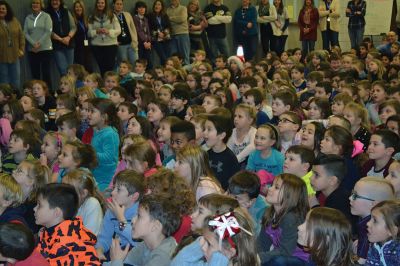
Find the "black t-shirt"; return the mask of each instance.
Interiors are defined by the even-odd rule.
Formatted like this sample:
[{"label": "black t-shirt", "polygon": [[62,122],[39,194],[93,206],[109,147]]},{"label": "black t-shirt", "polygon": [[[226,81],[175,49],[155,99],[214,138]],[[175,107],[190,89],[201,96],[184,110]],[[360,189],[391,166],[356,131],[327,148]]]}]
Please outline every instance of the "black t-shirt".
[{"label": "black t-shirt", "polygon": [[230,178],[240,170],[240,166],[238,162],[237,158],[233,152],[227,147],[223,152],[217,153],[211,149],[208,151],[209,159],[210,166],[214,174],[220,183],[223,189],[227,190],[228,186],[228,182]]},{"label": "black t-shirt", "polygon": [[[231,14],[227,6],[223,5],[217,6],[213,4],[210,4],[204,9],[204,13],[207,19],[208,19],[216,15],[227,15],[231,16]],[[223,23],[215,25],[213,25],[209,24],[207,28],[206,29],[208,36],[208,37],[215,38],[226,38],[226,25]]]},{"label": "black t-shirt", "polygon": [[118,15],[117,15],[121,28],[121,33],[117,38],[118,42],[122,45],[126,45],[131,43],[132,41],[127,23],[124,15],[122,13]]}]

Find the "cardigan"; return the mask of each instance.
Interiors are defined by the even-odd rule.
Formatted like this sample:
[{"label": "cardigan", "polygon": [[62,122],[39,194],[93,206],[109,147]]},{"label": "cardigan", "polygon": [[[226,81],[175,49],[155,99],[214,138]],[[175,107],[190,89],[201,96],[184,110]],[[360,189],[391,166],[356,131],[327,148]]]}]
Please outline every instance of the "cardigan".
[{"label": "cardigan", "polygon": [[[96,46],[105,46],[118,45],[117,37],[121,32],[121,28],[117,17],[114,14],[111,22],[109,18],[102,19],[96,16],[94,17],[92,22],[89,22],[88,27],[89,27],[88,34],[91,39],[91,45]],[[97,29],[104,28],[110,31],[108,35],[102,34],[97,34]]]},{"label": "cardigan", "polygon": [[25,40],[21,25],[17,19],[14,16],[11,21],[3,23],[0,22],[0,63],[13,63],[17,61],[19,57],[23,55],[25,47]]},{"label": "cardigan", "polygon": [[[307,25],[304,21],[305,9],[304,7],[303,10],[302,8],[298,17],[298,23],[300,31],[300,41],[307,41],[305,40],[312,41],[316,41],[317,39],[317,30],[319,18],[318,8],[312,8],[310,15],[310,24]],[[304,28],[309,28],[310,30],[308,33],[304,33]]]},{"label": "cardigan", "polygon": [[50,15],[42,11],[38,14],[30,14],[25,18],[24,29],[25,38],[28,43],[28,48],[27,46],[28,51],[33,51],[33,45],[38,42],[40,46],[37,51],[53,50],[51,38],[52,28],[52,21]]},{"label": "cardigan", "polygon": [[138,51],[138,39],[137,30],[133,19],[130,13],[128,12],[122,12],[125,18],[126,23],[128,27],[131,38],[131,44],[132,48],[136,51]]},{"label": "cardigan", "polygon": [[329,15],[330,21],[330,28],[332,31],[339,32],[339,28],[340,10],[340,4],[338,0],[332,0],[332,1],[328,10],[327,7],[324,1],[320,1],[319,14],[320,19],[319,20],[320,27],[321,31],[323,31],[327,30],[327,19]]}]

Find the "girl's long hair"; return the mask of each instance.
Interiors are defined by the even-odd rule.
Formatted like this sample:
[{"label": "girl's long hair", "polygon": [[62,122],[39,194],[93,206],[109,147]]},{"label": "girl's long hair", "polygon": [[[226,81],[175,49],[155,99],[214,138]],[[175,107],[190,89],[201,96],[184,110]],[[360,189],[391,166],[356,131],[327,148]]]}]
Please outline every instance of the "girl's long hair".
[{"label": "girl's long hair", "polygon": [[343,213],[335,209],[323,207],[318,207],[311,210],[309,213],[306,225],[307,237],[306,243],[311,255],[312,261],[318,266],[345,266],[352,265],[352,232],[350,223]]},{"label": "girl's long hair", "polygon": [[191,178],[190,185],[194,193],[195,193],[201,181],[205,177],[220,187],[219,181],[214,177],[210,168],[209,163],[208,153],[201,148],[197,145],[191,145],[189,144],[179,151],[176,156],[177,160],[182,160],[180,161],[186,162],[190,165],[191,173]]},{"label": "girl's long hair", "polygon": [[89,103],[95,108],[99,110],[102,115],[107,115],[106,124],[113,127],[117,130],[117,131],[120,136],[121,131],[119,118],[118,118],[115,106],[111,100],[107,99],[97,98],[92,98],[94,99],[90,99]]},{"label": "girl's long hair", "polygon": [[282,185],[279,194],[280,199],[280,203],[282,207],[281,211],[277,212],[275,210],[273,207],[268,208],[264,216],[263,221],[264,226],[268,226],[270,225],[274,228],[278,228],[282,219],[287,213],[291,212],[298,216],[302,220],[304,220],[309,209],[309,205],[308,198],[307,189],[306,185],[303,180],[292,174],[285,173],[279,175],[274,178],[277,179],[282,179]]}]

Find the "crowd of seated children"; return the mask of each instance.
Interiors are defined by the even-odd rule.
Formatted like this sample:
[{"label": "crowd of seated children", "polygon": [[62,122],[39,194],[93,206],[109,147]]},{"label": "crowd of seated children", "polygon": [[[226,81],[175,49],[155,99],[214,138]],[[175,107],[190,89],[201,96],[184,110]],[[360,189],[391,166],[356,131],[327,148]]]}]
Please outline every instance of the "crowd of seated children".
[{"label": "crowd of seated children", "polygon": [[[400,57],[397,40],[391,49],[374,48],[368,39],[357,50],[343,51],[338,47],[305,54],[299,49],[290,49],[279,55],[272,51],[257,60],[245,61],[234,55],[217,55],[215,62],[209,61],[207,52],[196,50],[192,64],[184,66],[179,54],[165,58],[165,64],[150,68],[152,63],[139,58],[133,67],[128,61],[121,61],[114,71],[108,71],[102,76],[79,65],[71,65],[53,88],[41,80],[27,80],[21,89],[0,83],[0,221],[18,238],[30,237],[27,227],[39,241],[33,247],[10,247],[9,253],[0,247],[0,259],[16,265],[23,265],[24,260],[39,260],[36,264],[137,265],[349,265],[353,263],[396,265],[399,247],[400,147]],[[231,221],[229,234],[220,234],[225,220]],[[274,6],[261,0],[261,13]],[[156,0],[154,7],[163,9],[163,3]],[[0,235],[0,241],[9,241],[9,235]],[[217,15],[214,22],[225,16]]]}]

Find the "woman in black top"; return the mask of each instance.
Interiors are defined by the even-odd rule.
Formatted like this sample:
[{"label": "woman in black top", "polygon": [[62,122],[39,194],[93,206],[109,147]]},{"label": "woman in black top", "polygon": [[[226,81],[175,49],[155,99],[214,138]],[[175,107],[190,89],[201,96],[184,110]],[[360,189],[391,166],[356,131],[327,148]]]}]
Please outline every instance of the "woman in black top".
[{"label": "woman in black top", "polygon": [[153,47],[160,59],[160,64],[164,65],[166,60],[170,53],[169,49],[170,37],[170,26],[171,28],[170,22],[168,16],[165,12],[165,3],[161,0],[157,0],[153,2],[152,12],[148,14],[148,19],[150,30],[152,34],[152,43]]}]

